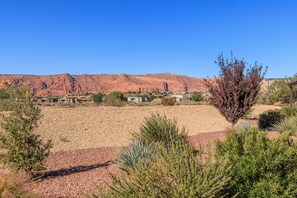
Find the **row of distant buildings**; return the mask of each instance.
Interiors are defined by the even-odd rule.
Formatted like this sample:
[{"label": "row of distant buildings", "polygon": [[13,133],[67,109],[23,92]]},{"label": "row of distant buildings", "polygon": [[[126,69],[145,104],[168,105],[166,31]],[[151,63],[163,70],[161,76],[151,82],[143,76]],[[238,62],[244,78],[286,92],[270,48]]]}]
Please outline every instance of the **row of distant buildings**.
[{"label": "row of distant buildings", "polygon": [[[33,99],[33,102],[41,104],[42,103],[67,103],[71,104],[82,103],[92,103],[91,97],[89,96],[67,96],[63,97],[37,97]],[[150,102],[153,100],[145,95],[135,94],[126,94],[127,102],[133,103],[137,103]],[[189,93],[185,93],[183,94],[168,94],[169,97],[175,98],[177,102],[188,100],[191,100],[191,94]],[[103,101],[105,98],[104,96]]]}]

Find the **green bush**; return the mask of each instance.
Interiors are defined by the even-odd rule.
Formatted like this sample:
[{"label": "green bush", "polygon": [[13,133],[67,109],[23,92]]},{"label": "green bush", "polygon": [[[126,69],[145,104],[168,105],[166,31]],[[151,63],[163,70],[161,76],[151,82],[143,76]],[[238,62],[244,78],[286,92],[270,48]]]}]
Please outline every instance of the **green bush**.
[{"label": "green bush", "polygon": [[126,99],[123,93],[118,91],[115,91],[111,93],[107,96],[112,97],[118,99],[122,101],[127,101],[127,97]]},{"label": "green bush", "polygon": [[171,97],[166,97],[168,96],[164,97],[163,97],[161,101],[161,104],[164,106],[172,106],[176,103],[176,99]]},{"label": "green bush", "polygon": [[293,107],[284,107],[281,109],[281,113],[286,117],[288,117],[297,116],[297,108]]},{"label": "green bush", "polygon": [[102,93],[96,93],[98,94],[93,94],[91,97],[92,101],[96,104],[99,104],[103,102],[105,95]]},{"label": "green bush", "polygon": [[[297,77],[295,73],[295,76],[288,78],[274,81],[270,87],[269,90],[269,99],[271,103],[280,102],[286,104],[288,104],[290,100],[291,89],[290,88],[288,84],[290,82],[297,80]],[[297,88],[293,88],[293,99],[296,100],[297,98]]]},{"label": "green bush", "polygon": [[124,171],[129,172],[129,171],[133,171],[136,165],[140,163],[144,163],[153,158],[156,154],[158,148],[157,144],[147,143],[138,139],[133,139],[131,144],[127,147],[120,150],[118,154],[120,159],[119,162],[119,168]]},{"label": "green bush", "polygon": [[184,127],[181,130],[178,128],[176,120],[172,120],[168,119],[166,115],[161,115],[157,113],[158,114],[153,114],[149,117],[145,118],[144,124],[140,127],[140,133],[134,133],[133,136],[137,139],[150,143],[160,143],[164,145],[168,144],[172,141],[186,141],[187,133]]},{"label": "green bush", "polygon": [[193,92],[191,98],[193,101],[198,102],[202,101],[203,99],[202,93],[200,92]]},{"label": "green bush", "polygon": [[11,110],[9,103],[9,97],[10,97],[8,92],[7,89],[0,89],[0,111],[7,111]]},{"label": "green bush", "polygon": [[51,140],[44,144],[38,135],[32,133],[37,126],[38,121],[41,117],[41,110],[34,106],[34,105],[29,94],[25,88],[16,86],[10,89],[10,94],[11,98],[10,103],[12,110],[8,116],[3,116],[3,119],[1,123],[2,130],[0,134],[0,143],[1,153],[0,158],[1,162],[15,170],[21,170],[26,172],[33,176],[36,172],[44,169],[44,165],[46,160],[50,153],[50,149],[52,146]]},{"label": "green bush", "polygon": [[284,119],[285,116],[278,110],[269,110],[265,112],[261,114],[260,113],[259,120],[258,124],[259,128],[264,129],[269,127],[273,127],[276,124],[280,122]]},{"label": "green bush", "polygon": [[113,176],[113,183],[108,187],[107,191],[98,195],[94,194],[90,197],[106,197],[110,198],[114,197],[118,198],[135,197],[218,197],[218,195],[223,196],[227,194],[222,192],[227,185],[229,178],[226,173],[230,170],[226,165],[226,161],[221,161],[217,163],[212,163],[210,157],[204,161],[201,155],[194,155],[193,151],[189,145],[182,141],[170,142],[169,148],[164,147],[160,149],[156,157],[146,163],[136,166],[134,172],[127,174],[123,174],[119,177]]},{"label": "green bush", "polygon": [[282,133],[287,131],[293,133],[291,134],[295,134],[297,131],[297,117],[288,117],[286,118],[281,121],[277,123],[273,126],[275,128],[273,129],[279,132]]},{"label": "green bush", "polygon": [[120,99],[112,95],[108,95],[107,97],[106,95],[106,98],[104,102],[105,105],[109,106],[122,107],[124,104],[124,102]]},{"label": "green bush", "polygon": [[229,133],[225,141],[220,141],[216,142],[216,148],[215,155],[217,160],[226,159],[231,167],[231,171],[228,173],[231,179],[225,191],[229,193],[228,198],[237,195],[241,197],[297,197],[297,144],[293,141],[288,132],[284,133],[273,139],[269,139],[266,132],[260,131],[256,128],[253,128],[249,130],[245,130]]}]

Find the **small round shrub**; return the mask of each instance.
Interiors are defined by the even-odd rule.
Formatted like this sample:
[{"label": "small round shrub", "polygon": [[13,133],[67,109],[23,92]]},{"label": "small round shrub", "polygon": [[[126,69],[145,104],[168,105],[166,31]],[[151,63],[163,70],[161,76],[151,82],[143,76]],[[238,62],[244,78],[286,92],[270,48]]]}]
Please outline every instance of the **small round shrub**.
[{"label": "small round shrub", "polygon": [[161,115],[157,113],[158,114],[153,114],[149,117],[145,118],[144,124],[141,125],[140,129],[140,133],[135,133],[132,135],[136,138],[141,140],[145,142],[154,143],[160,143],[164,145],[168,144],[172,141],[186,141],[187,133],[184,127],[180,129],[178,128],[176,120],[172,120],[168,119],[166,115]]},{"label": "small round shrub", "polygon": [[105,95],[102,93],[96,93],[98,94],[93,94],[91,97],[92,101],[96,104],[99,104],[103,102]]},{"label": "small round shrub", "polygon": [[278,110],[270,110],[265,112],[261,114],[260,113],[259,120],[258,124],[259,128],[264,129],[270,127],[272,127],[276,124],[280,122],[284,119],[285,116]]},{"label": "small round shrub", "polygon": [[193,101],[198,102],[202,101],[203,99],[202,93],[200,92],[193,92],[191,98]]},{"label": "small round shrub", "polygon": [[163,97],[161,101],[161,104],[164,106],[172,106],[176,103],[176,99],[171,97]]}]

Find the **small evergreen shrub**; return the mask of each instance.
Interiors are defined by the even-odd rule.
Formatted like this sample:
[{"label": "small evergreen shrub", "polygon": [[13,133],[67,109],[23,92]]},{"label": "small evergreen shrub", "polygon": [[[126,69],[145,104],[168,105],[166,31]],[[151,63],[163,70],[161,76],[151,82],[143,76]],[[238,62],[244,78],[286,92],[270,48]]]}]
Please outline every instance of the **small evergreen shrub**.
[{"label": "small evergreen shrub", "polygon": [[191,97],[192,100],[196,102],[199,102],[203,100],[203,97],[201,92],[194,92]]},{"label": "small evergreen shrub", "polygon": [[43,143],[39,136],[33,133],[35,128],[38,126],[38,121],[41,117],[41,110],[34,106],[31,97],[26,89],[22,87],[14,86],[10,91],[10,106],[12,110],[8,116],[3,116],[1,126],[3,130],[0,134],[0,146],[1,150],[0,159],[2,163],[17,171],[20,170],[27,172],[30,176],[34,176],[35,173],[44,169],[44,165],[46,160],[50,153],[50,149],[52,146],[51,140],[46,143]]},{"label": "small evergreen shrub", "polygon": [[231,167],[231,171],[228,173],[231,179],[229,181],[228,187],[224,190],[230,194],[226,197],[231,197],[237,195],[244,198],[255,197],[297,197],[297,143],[292,140],[288,131],[273,139],[269,139],[266,132],[260,131],[256,128],[251,128],[249,131],[244,130],[233,133],[229,133],[225,141],[220,141],[216,142],[216,148],[215,155],[217,160],[223,159],[227,159],[228,163]]},{"label": "small evergreen shrub", "polygon": [[280,122],[284,119],[284,115],[278,110],[270,110],[265,112],[261,114],[260,113],[259,120],[258,124],[259,128],[264,129],[269,127],[273,127],[276,124]]},{"label": "small evergreen shrub", "polygon": [[163,97],[161,101],[161,104],[164,106],[172,106],[176,103],[176,99],[171,97]]},{"label": "small evergreen shrub", "polygon": [[157,144],[147,143],[138,139],[133,139],[131,143],[128,147],[121,149],[119,153],[118,154],[120,159],[119,164],[118,163],[120,169],[127,172],[132,171],[133,171],[136,165],[140,163],[144,163],[153,158],[156,154],[158,148]]},{"label": "small evergreen shrub", "polygon": [[168,119],[166,115],[161,115],[157,113],[158,114],[153,114],[149,117],[145,118],[144,124],[140,127],[140,133],[135,133],[132,135],[136,138],[145,142],[152,143],[160,143],[164,145],[168,144],[172,141],[186,141],[187,133],[184,127],[181,129],[178,128],[176,120],[172,120]]}]

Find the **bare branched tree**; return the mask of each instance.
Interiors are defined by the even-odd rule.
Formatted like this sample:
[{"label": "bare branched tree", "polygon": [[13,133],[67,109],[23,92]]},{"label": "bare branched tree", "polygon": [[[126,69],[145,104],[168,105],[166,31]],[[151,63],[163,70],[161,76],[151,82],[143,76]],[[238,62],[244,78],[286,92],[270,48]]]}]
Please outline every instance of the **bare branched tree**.
[{"label": "bare branched tree", "polygon": [[256,62],[254,66],[250,66],[247,70],[246,65],[247,63],[243,60],[239,60],[234,57],[231,52],[231,62],[227,58],[225,61],[223,54],[219,54],[217,63],[221,70],[220,76],[213,81],[207,80],[206,79],[205,83],[209,90],[211,96],[210,98],[213,104],[220,112],[226,119],[227,121],[232,123],[232,125],[236,124],[239,119],[256,103],[256,97],[260,90],[260,84],[263,79],[267,69],[262,73],[262,65],[258,66]]}]

